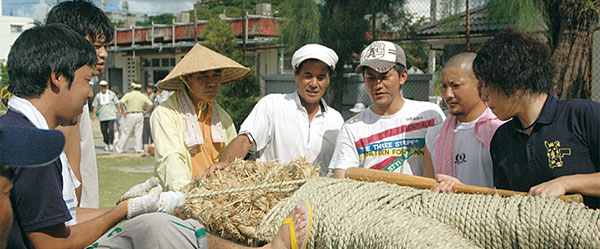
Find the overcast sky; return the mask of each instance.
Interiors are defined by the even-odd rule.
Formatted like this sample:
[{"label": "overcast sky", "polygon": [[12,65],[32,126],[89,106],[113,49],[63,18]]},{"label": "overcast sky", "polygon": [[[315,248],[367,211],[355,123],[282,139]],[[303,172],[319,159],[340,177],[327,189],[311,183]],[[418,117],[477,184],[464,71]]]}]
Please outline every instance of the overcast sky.
[{"label": "overcast sky", "polygon": [[[57,3],[57,0],[2,0],[2,15],[24,16],[31,17],[42,22],[48,10]],[[191,10],[193,7],[194,0],[128,0],[129,8],[130,12],[137,13],[145,13],[149,15],[156,15],[164,13],[177,13],[184,10]],[[407,8],[421,15],[428,15],[429,9],[429,0],[407,0]],[[104,0],[104,7],[105,11],[122,11],[122,0]],[[100,6],[101,0],[93,0],[96,6]]]},{"label": "overcast sky", "polygon": [[[2,14],[7,15],[22,16],[32,17],[37,20],[43,21],[45,15],[49,9],[58,2],[55,0],[2,0]],[[165,13],[177,13],[184,10],[192,10],[194,0],[129,0],[128,3],[130,12],[138,13],[137,12],[155,15]],[[105,11],[122,11],[122,0],[104,0],[104,7]],[[96,6],[100,6],[101,0],[93,0]]]}]

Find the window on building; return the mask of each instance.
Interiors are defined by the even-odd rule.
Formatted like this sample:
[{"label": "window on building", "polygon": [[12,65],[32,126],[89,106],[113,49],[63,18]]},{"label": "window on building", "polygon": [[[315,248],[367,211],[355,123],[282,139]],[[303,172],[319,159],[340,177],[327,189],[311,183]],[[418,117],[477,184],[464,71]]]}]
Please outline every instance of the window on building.
[{"label": "window on building", "polygon": [[152,59],[152,67],[160,67],[160,59],[156,58]]},{"label": "window on building", "polygon": [[21,33],[23,30],[23,25],[12,25],[11,23],[10,27],[11,33]]},{"label": "window on building", "polygon": [[169,65],[169,58],[163,58],[162,61],[162,66],[164,67],[168,67]]}]

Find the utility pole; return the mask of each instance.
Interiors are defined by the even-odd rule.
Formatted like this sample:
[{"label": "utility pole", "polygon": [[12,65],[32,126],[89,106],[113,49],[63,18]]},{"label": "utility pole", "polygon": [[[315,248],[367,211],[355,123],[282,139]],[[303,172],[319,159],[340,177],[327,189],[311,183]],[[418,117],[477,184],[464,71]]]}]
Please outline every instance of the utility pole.
[{"label": "utility pole", "polygon": [[246,1],[242,0],[242,23],[243,31],[242,35],[243,43],[243,60],[245,60],[246,48],[246,27],[245,22],[246,18],[245,13],[245,2]]},{"label": "utility pole", "polygon": [[57,5],[61,3],[61,0],[57,0]]},{"label": "utility pole", "polygon": [[466,49],[467,51],[471,51],[470,46],[470,22],[469,5],[469,0],[466,0]]},{"label": "utility pole", "polygon": [[206,1],[198,1],[194,3],[194,30],[193,28],[194,34],[194,43],[197,43],[198,41],[197,28],[197,8],[201,5],[215,3],[219,3],[223,1],[224,0],[210,0]]},{"label": "utility pole", "polygon": [[[101,0],[101,10],[104,11],[104,0]],[[59,1],[61,0],[57,0]]]}]

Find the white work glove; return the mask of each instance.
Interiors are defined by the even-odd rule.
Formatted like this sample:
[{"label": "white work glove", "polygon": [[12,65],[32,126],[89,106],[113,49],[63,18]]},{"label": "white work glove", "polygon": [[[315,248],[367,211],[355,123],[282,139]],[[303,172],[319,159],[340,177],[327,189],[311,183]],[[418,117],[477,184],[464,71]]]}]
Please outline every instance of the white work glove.
[{"label": "white work glove", "polygon": [[133,195],[134,194],[147,192],[158,185],[159,183],[158,178],[157,178],[153,176],[152,177],[146,180],[145,182],[135,185],[128,190],[124,195],[125,196]]},{"label": "white work glove", "polygon": [[160,198],[160,206],[158,210],[160,212],[171,214],[175,211],[174,210],[182,206],[185,202],[185,197],[181,192],[175,191],[167,191],[169,192],[164,192],[160,193],[159,200]]},{"label": "white work glove", "polygon": [[160,195],[162,191],[162,187],[160,185],[151,189],[148,194],[140,197],[136,197],[128,200],[128,205],[127,218],[131,219],[139,215],[147,213],[155,212],[159,209],[160,205]]}]

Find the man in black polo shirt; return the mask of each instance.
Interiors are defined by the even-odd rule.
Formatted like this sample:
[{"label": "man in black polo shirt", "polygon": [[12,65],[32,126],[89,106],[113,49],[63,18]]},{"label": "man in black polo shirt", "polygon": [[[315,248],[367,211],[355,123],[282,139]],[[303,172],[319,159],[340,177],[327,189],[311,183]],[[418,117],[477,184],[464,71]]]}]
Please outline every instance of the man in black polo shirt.
[{"label": "man in black polo shirt", "polygon": [[531,195],[545,194],[549,196],[557,196],[569,193],[579,193],[584,195],[585,204],[593,208],[600,207],[600,174],[600,121],[600,103],[580,99],[558,100],[549,93],[552,89],[552,66],[550,62],[550,51],[548,46],[533,37],[515,31],[509,30],[496,35],[494,39],[488,41],[480,48],[473,64],[474,72],[484,83],[483,91],[487,94],[489,107],[500,120],[512,119],[497,130],[491,144],[491,153],[493,164],[494,187],[527,192]]}]

